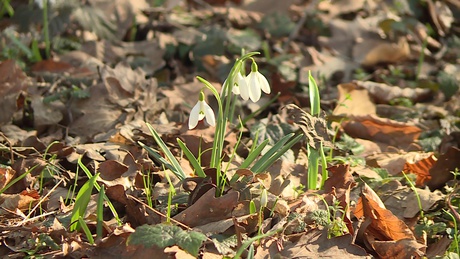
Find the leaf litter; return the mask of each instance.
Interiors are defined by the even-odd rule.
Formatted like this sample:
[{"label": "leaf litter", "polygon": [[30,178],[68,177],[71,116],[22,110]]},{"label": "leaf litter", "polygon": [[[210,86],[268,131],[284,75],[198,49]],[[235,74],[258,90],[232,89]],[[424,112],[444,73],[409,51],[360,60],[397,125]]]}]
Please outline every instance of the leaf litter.
[{"label": "leaf litter", "polygon": [[[71,1],[49,1],[49,17],[50,27],[51,55],[47,54],[43,17],[35,21],[18,18],[36,12],[43,13],[38,5],[13,3],[12,12],[0,14],[5,20],[0,29],[0,93],[1,98],[0,131],[0,179],[1,255],[10,257],[131,258],[199,258],[253,256],[259,258],[343,257],[384,258],[458,257],[459,187],[460,118],[459,65],[459,5],[453,1],[402,1],[395,3],[376,1],[289,1],[282,4],[277,0],[231,1],[139,1],[119,0],[112,3]],[[235,58],[239,57],[242,49],[264,53],[256,57],[260,70],[269,79],[272,93],[256,103],[238,102],[234,115],[243,119],[255,112],[254,116],[239,127],[235,124],[226,128],[223,162],[228,183],[225,192],[216,198],[216,169],[210,167],[215,130],[200,121],[194,130],[188,130],[188,115],[203,85],[195,79],[196,74],[209,79],[219,91]],[[250,168],[239,169],[252,150],[267,140],[267,148],[275,146],[283,137],[294,132],[303,132],[307,136],[261,173],[252,172]],[[327,150],[327,178],[320,189],[308,190],[309,148],[323,148]],[[154,140],[145,122],[152,124],[188,177],[182,181],[170,172],[160,158],[167,157]],[[80,219],[74,223],[71,219],[79,192],[91,176],[99,174]],[[309,115],[309,71],[319,82],[323,114],[319,117]],[[178,137],[190,149],[207,177],[200,177],[177,143]],[[160,156],[154,157],[140,146],[140,141]],[[210,94],[206,100],[215,111],[218,105]],[[96,185],[104,187],[106,199],[96,190]],[[278,93],[277,100],[265,106]]]}]

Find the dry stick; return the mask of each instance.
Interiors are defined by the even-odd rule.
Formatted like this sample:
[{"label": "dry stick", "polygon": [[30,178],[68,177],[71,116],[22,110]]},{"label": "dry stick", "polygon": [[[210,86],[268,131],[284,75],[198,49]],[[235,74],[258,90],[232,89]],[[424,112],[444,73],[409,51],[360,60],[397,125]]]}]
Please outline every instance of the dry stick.
[{"label": "dry stick", "polygon": [[44,214],[38,216],[30,219],[29,218],[33,212],[37,209],[46,198],[63,182],[63,179],[61,179],[45,196],[41,199],[40,200],[33,208],[29,213],[24,219],[23,221],[18,224],[21,225],[36,218],[42,217]]},{"label": "dry stick", "polygon": [[[150,206],[139,199],[131,195],[128,195],[126,196],[138,202],[143,205],[150,210],[158,215],[163,216],[161,217],[167,218],[167,216],[159,211],[156,210],[151,207]],[[193,231],[194,230],[190,227],[172,218],[170,218],[170,220],[178,225],[179,225],[189,230]],[[207,240],[213,242],[211,241],[213,240],[208,237],[205,238],[209,239]]]}]

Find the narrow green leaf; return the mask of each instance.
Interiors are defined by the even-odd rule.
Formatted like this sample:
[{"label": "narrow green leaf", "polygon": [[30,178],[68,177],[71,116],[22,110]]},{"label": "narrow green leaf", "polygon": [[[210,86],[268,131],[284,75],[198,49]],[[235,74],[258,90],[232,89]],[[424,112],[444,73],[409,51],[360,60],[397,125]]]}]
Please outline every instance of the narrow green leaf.
[{"label": "narrow green leaf", "polygon": [[[104,194],[104,199],[107,203],[113,215],[117,221],[119,226],[121,226],[121,221],[118,215],[118,214],[109,198]],[[82,159],[82,155],[78,160],[77,164],[78,164],[81,169],[82,167],[82,169],[88,177],[88,178],[92,178],[93,176],[92,174],[87,167],[83,164],[81,160]],[[100,191],[101,188],[100,185],[96,182],[93,184],[97,191]]]},{"label": "narrow green leaf", "polygon": [[[174,168],[175,168],[175,172],[173,171],[180,180],[182,180],[186,178],[186,176],[180,165],[180,164],[174,156],[158,134],[152,126],[151,124],[147,123],[147,125],[154,139],[159,146]],[[144,147],[145,149],[145,144]]]},{"label": "narrow green leaf", "polygon": [[[278,159],[288,150],[295,144],[303,137],[303,134],[300,134],[291,139],[286,145],[278,145],[281,143],[285,144],[285,138],[287,137],[291,138],[290,137],[294,135],[294,133],[291,133],[284,138],[282,139],[274,146],[263,156],[261,157],[257,163],[253,166],[251,170],[255,173],[259,173],[264,171]],[[266,154],[268,154],[271,153],[270,157]],[[260,164],[258,163],[261,162]]]},{"label": "narrow green leaf", "polygon": [[278,150],[283,147],[283,146],[289,139],[295,135],[295,133],[290,133],[282,138],[269,150],[261,157],[251,169],[254,173],[255,172],[254,170],[259,168],[265,161],[267,159],[277,152],[277,150]]},{"label": "narrow green leaf", "polygon": [[309,94],[311,106],[311,115],[316,116],[320,114],[320,96],[318,87],[314,78],[311,74],[311,71],[309,71]]},{"label": "narrow green leaf", "polygon": [[86,223],[82,217],[79,217],[78,220],[79,225],[80,225],[84,232],[90,244],[94,244],[94,240],[92,236],[92,234]]},{"label": "narrow green leaf", "polygon": [[251,200],[249,204],[249,208],[250,214],[253,214],[257,212],[256,207],[256,206],[253,200]]},{"label": "narrow green leaf", "polygon": [[37,164],[22,174],[18,177],[12,180],[4,187],[0,190],[0,194],[2,194],[4,192],[13,185],[17,182],[21,180],[28,174],[32,172],[38,165],[39,164]]},{"label": "narrow green leaf", "polygon": [[242,169],[244,169],[248,167],[260,154],[265,147],[269,142],[268,138],[261,143],[261,144],[257,146],[258,147],[251,152],[250,152],[248,156],[239,168]]},{"label": "narrow green leaf", "polygon": [[103,228],[103,212],[104,202],[105,190],[104,186],[102,186],[100,191],[97,203],[97,211],[96,215],[97,219],[96,218],[97,223],[96,230],[97,236],[98,238],[102,238]]},{"label": "narrow green leaf", "polygon": [[318,160],[320,156],[318,151],[308,146],[309,153],[308,160],[308,181],[307,185],[309,190],[313,190],[317,188],[317,182],[318,172],[319,160]]},{"label": "narrow green leaf", "polygon": [[[71,222],[79,222],[79,218],[83,217],[86,211],[87,206],[90,200],[92,191],[97,178],[99,174],[97,174],[88,179],[88,180],[81,188],[78,193],[75,202],[74,207],[72,211]],[[73,231],[80,229],[81,225],[79,223],[75,223],[70,226],[70,230]]]},{"label": "narrow green leaf", "polygon": [[206,177],[206,174],[205,174],[203,169],[198,161],[192,153],[188,148],[184,142],[183,142],[178,138],[177,137],[177,141],[180,147],[189,161],[192,165],[192,166],[195,170],[197,175],[200,177]]}]

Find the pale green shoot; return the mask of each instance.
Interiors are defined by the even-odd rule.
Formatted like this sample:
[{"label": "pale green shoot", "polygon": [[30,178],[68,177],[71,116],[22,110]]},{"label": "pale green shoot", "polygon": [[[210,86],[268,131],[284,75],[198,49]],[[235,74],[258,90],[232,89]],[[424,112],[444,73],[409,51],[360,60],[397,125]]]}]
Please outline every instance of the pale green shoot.
[{"label": "pale green shoot", "polygon": [[[107,203],[109,208],[116,219],[119,225],[121,225],[121,221],[116,210],[115,209],[112,203],[104,193],[103,195],[104,199]],[[78,161],[78,164],[82,169],[88,177],[90,180],[93,176],[89,170],[81,161],[81,157],[82,158],[81,156]],[[99,184],[96,182],[95,181],[94,186],[99,193],[101,189],[101,188]]]},{"label": "pale green shoot", "polygon": [[178,138],[177,137],[177,142],[182,150],[194,169],[195,169],[195,173],[200,177],[206,177],[206,175],[199,162],[188,148],[184,142]]},{"label": "pale green shoot", "polygon": [[71,220],[72,223],[70,227],[70,231],[80,230],[81,226],[80,222],[86,211],[86,209],[90,200],[92,191],[97,178],[99,174],[95,174],[94,176],[90,177],[86,183],[82,186],[77,195],[72,213]]},{"label": "pale green shoot", "polygon": [[167,214],[166,220],[168,223],[170,222],[171,214],[172,199],[173,197],[176,193],[174,187],[170,178],[169,175],[168,171],[165,171],[165,176],[169,184],[168,197]]},{"label": "pale green shoot", "polygon": [[[319,166],[319,160],[321,160],[322,175],[322,179],[321,186],[323,185],[328,176],[326,168],[327,168],[327,163],[326,158],[322,144],[320,150],[316,150],[308,145],[307,147],[309,164],[308,169],[308,182],[307,186],[310,190],[318,188],[317,178],[318,180]],[[309,93],[311,108],[311,115],[316,116],[320,116],[320,96],[318,87],[315,80],[311,74],[311,71],[309,71]]]},{"label": "pale green shoot", "polygon": [[[89,243],[92,245],[96,242],[94,242],[94,237],[93,239],[92,234],[89,228],[84,220],[80,215],[77,222],[81,227],[87,238]],[[76,224],[72,225],[73,226]]]},{"label": "pale green shoot", "polygon": [[103,238],[103,214],[104,202],[105,190],[105,186],[101,186],[100,193],[99,191],[99,196],[97,202],[96,223],[97,221],[96,232],[98,240]]},{"label": "pale green shoot", "polygon": [[158,134],[152,126],[148,122],[147,125],[155,141],[163,152],[170,162],[171,163],[168,162],[154,150],[141,142],[138,142],[140,146],[147,150],[149,154],[153,156],[156,160],[160,161],[165,167],[169,169],[181,180],[185,179],[186,177],[185,173],[177,160],[166,145]]}]

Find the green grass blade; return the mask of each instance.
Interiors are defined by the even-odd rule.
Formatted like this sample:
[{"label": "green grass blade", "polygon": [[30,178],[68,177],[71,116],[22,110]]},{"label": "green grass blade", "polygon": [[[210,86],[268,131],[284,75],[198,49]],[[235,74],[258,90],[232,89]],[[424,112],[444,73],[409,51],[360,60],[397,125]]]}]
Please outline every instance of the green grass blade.
[{"label": "green grass blade", "polygon": [[81,227],[85,234],[89,242],[89,243],[93,245],[95,243],[94,241],[94,237],[93,239],[92,234],[86,223],[82,217],[79,217],[78,219],[78,223],[82,226]]},{"label": "green grass blade", "polygon": [[[105,193],[104,194],[104,199],[107,203],[113,215],[116,219],[119,225],[121,226],[121,221],[118,215],[118,214],[109,198],[107,197]],[[88,178],[92,178],[93,176],[87,167],[82,163],[81,158],[83,157],[80,157],[78,161],[78,164],[81,169],[82,167],[82,169],[88,177]],[[100,192],[101,188],[100,185],[96,182],[95,182],[94,186],[98,192],[99,190]]]},{"label": "green grass blade", "polygon": [[158,134],[152,126],[151,124],[147,123],[147,125],[154,139],[163,152],[170,162],[175,169],[175,172],[173,171],[180,180],[182,180],[186,178],[186,176],[181,167],[180,164],[174,156]]},{"label": "green grass blade", "polygon": [[70,227],[70,231],[80,230],[81,225],[79,221],[84,215],[86,211],[87,206],[90,200],[92,191],[94,186],[96,182],[96,180],[99,174],[96,174],[88,179],[88,181],[83,185],[79,191],[75,200],[75,202],[74,207],[72,211],[71,222],[77,222],[79,223],[72,224]]},{"label": "green grass blade", "polygon": [[192,153],[188,148],[184,142],[183,142],[178,138],[177,137],[177,141],[180,147],[189,161],[192,165],[192,166],[195,170],[197,175],[200,177],[206,177],[206,174],[205,174],[203,169],[198,161]]},{"label": "green grass blade", "polygon": [[5,187],[0,190],[0,194],[2,194],[4,192],[13,185],[17,182],[24,178],[27,174],[31,173],[38,165],[35,165],[30,169],[25,172],[18,177],[9,182]]},{"label": "green grass blade", "polygon": [[288,142],[290,138],[294,136],[296,134],[294,133],[290,133],[282,138],[270,149],[259,159],[251,169],[254,173],[255,172],[254,170],[258,169],[264,162],[267,159],[272,156],[280,149],[284,146],[284,144]]},{"label": "green grass blade", "polygon": [[104,186],[102,186],[100,191],[99,196],[97,203],[97,210],[96,217],[97,224],[96,229],[97,237],[100,239],[102,239],[103,229],[103,212],[104,202],[105,190]]},{"label": "green grass blade", "polygon": [[[262,161],[261,165],[257,167],[250,169],[255,173],[259,173],[264,171],[278,159],[288,150],[295,144],[304,136],[303,134],[299,134],[293,138],[280,149],[281,148],[275,148],[276,146],[277,147],[279,143],[273,147],[270,151],[274,149],[275,153],[271,156],[265,156],[269,153],[267,153],[263,156],[261,158],[258,162]],[[292,133],[286,136],[292,136],[291,134],[295,134],[293,133]]]},{"label": "green grass blade", "polygon": [[317,188],[318,166],[319,168],[319,152],[316,150],[308,146],[309,151],[308,162],[308,181],[307,186],[309,190],[313,190]]},{"label": "green grass blade", "polygon": [[311,71],[309,71],[309,94],[311,106],[311,115],[316,116],[320,114],[320,96],[318,87],[314,78],[311,74]]},{"label": "green grass blade", "polygon": [[249,166],[260,154],[265,147],[269,142],[268,138],[261,143],[261,144],[257,146],[258,147],[251,152],[250,152],[248,156],[244,161],[239,168],[242,169],[249,167]]},{"label": "green grass blade", "polygon": [[185,174],[183,177],[182,175],[173,165],[166,160],[158,153],[153,149],[140,142],[137,143],[143,148],[159,162],[165,166],[165,168],[166,168],[170,170],[180,179],[185,179]]}]

